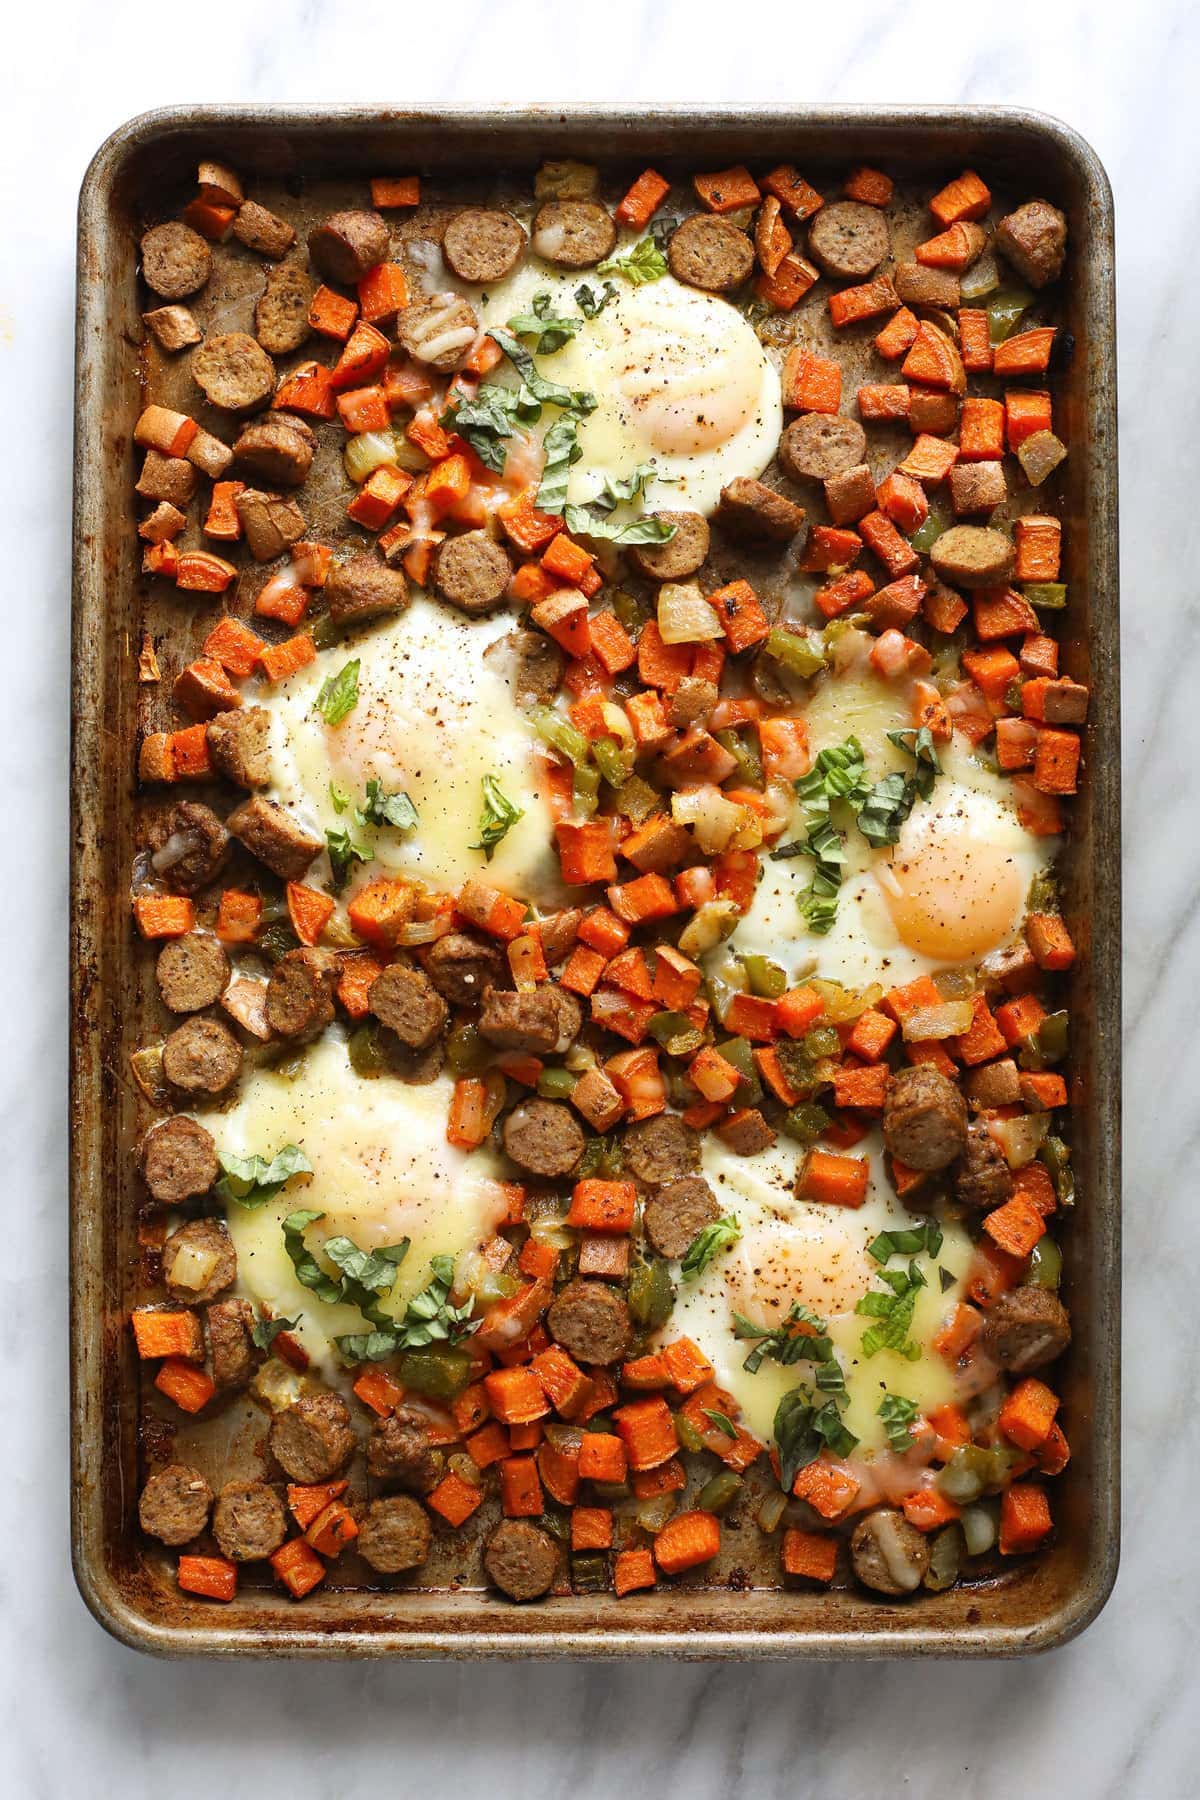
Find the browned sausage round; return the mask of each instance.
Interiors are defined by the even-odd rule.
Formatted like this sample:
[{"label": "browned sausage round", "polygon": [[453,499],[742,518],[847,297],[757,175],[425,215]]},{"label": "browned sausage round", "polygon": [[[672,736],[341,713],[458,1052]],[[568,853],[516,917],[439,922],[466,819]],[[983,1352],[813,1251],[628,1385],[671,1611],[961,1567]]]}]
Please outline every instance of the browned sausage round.
[{"label": "browned sausage round", "polygon": [[858,282],[871,275],[890,253],[890,237],[886,217],[879,209],[855,201],[839,201],[821,208],[813,219],[809,229],[809,247],[814,258],[825,272],[836,279]]},{"label": "browned sausage round", "polygon": [[451,932],[437,940],[427,953],[425,965],[430,979],[441,994],[455,1005],[468,1006],[480,1001],[486,988],[500,979],[505,967],[501,954],[495,945],[462,933]]},{"label": "browned sausage round", "polygon": [[579,1361],[591,1364],[609,1364],[624,1356],[631,1342],[632,1330],[629,1308],[622,1295],[604,1282],[576,1279],[559,1293],[547,1311],[546,1320],[551,1336]]},{"label": "browned sausage round", "polygon": [[850,1558],[854,1573],[864,1585],[889,1596],[899,1597],[913,1593],[919,1588],[930,1564],[930,1551],[926,1537],[906,1520],[901,1512],[888,1508],[879,1508],[862,1519],[855,1528],[850,1541]]},{"label": "browned sausage round", "polygon": [[926,1172],[944,1169],[962,1152],[966,1139],[966,1104],[958,1087],[930,1064],[917,1064],[896,1072],[889,1086],[883,1114],[883,1138],[889,1152],[911,1168]]},{"label": "browned sausage round", "polygon": [[549,703],[557,692],[564,666],[563,654],[554,641],[539,632],[518,628],[494,640],[483,653],[483,660],[490,668],[510,681],[516,703],[523,707]]},{"label": "browned sausage round", "polygon": [[1067,223],[1064,213],[1043,199],[1033,199],[1000,220],[994,239],[996,247],[1032,287],[1039,289],[1060,276],[1063,266],[1067,236]]},{"label": "browned sausage round", "polygon": [[226,822],[229,832],[243,843],[248,850],[284,881],[301,881],[315,857],[325,846],[296,823],[282,805],[255,794],[230,814]]},{"label": "browned sausage round", "polygon": [[209,246],[203,237],[181,222],[173,221],[150,228],[141,239],[142,270],[147,286],[167,300],[179,300],[197,291],[209,278],[212,262]]},{"label": "browned sausage round", "polygon": [[142,313],[142,321],[152,333],[161,348],[170,355],[201,341],[203,335],[190,310],[181,305],[171,304]]},{"label": "browned sausage round", "polygon": [[269,1432],[270,1450],[287,1475],[295,1482],[308,1485],[334,1478],[355,1450],[357,1440],[346,1403],[334,1392],[322,1392],[304,1396],[292,1406],[274,1417]]},{"label": "browned sausage round", "polygon": [[160,952],[156,967],[156,978],[164,1004],[173,1012],[186,1013],[200,1011],[216,1002],[227,985],[230,977],[230,964],[224,948],[215,936],[192,932],[180,938],[168,941]]},{"label": "browned sausage round", "polygon": [[271,777],[269,746],[271,714],[263,707],[242,707],[219,714],[207,723],[206,734],[210,756],[215,769],[227,779],[248,790],[268,785]]},{"label": "browned sausage round", "polygon": [[782,434],[779,447],[779,461],[785,472],[794,480],[823,481],[864,463],[866,451],[866,435],[858,421],[848,418],[818,414],[807,414],[792,421]]},{"label": "browned sausage round", "polygon": [[247,200],[240,206],[233,225],[233,233],[238,240],[252,250],[265,257],[277,259],[285,255],[295,242],[295,230],[290,224],[257,202]]},{"label": "browned sausage round", "polygon": [[304,516],[296,499],[247,487],[236,496],[235,505],[248,549],[256,560],[263,562],[279,557],[291,545],[303,537],[307,528]]},{"label": "browned sausage round", "polygon": [[699,213],[683,221],[670,240],[666,257],[671,273],[680,281],[705,291],[730,292],[749,278],[754,266],[754,249],[748,236],[727,219]]},{"label": "browned sausage round", "polygon": [[499,1048],[524,1051],[542,1057],[564,1052],[581,1029],[581,1011],[578,1001],[566,991],[545,983],[532,992],[522,993],[490,988],[485,995],[479,1026],[480,1035]]},{"label": "browned sausage round", "polygon": [[436,587],[443,597],[470,615],[478,615],[491,610],[503,601],[512,573],[510,561],[502,546],[488,537],[485,531],[477,530],[446,539],[438,553],[435,572]]},{"label": "browned sausage round", "polygon": [[407,582],[402,569],[390,567],[372,552],[361,552],[331,568],[325,587],[325,594],[331,620],[337,625],[353,625],[403,611],[409,602]]},{"label": "browned sausage round", "polygon": [[[162,1251],[163,1280],[172,1299],[189,1304],[203,1304],[214,1299],[233,1284],[237,1276],[236,1252],[223,1221],[211,1217],[187,1221],[167,1238]],[[204,1271],[193,1266],[197,1256],[204,1261],[213,1259],[211,1267],[199,1285],[194,1285],[191,1277]]]},{"label": "browned sausage round", "polygon": [[195,894],[215,879],[226,862],[229,846],[229,831],[211,808],[200,802],[184,801],[176,804],[154,831],[154,860],[164,879],[173,890],[186,894]]},{"label": "browned sausage round", "polygon": [[1014,1185],[1011,1171],[1002,1151],[982,1119],[968,1123],[965,1144],[955,1178],[955,1195],[961,1204],[973,1209],[988,1210],[1005,1202],[1011,1197]]},{"label": "browned sausage round", "polygon": [[203,1125],[186,1115],[179,1115],[160,1122],[148,1131],[142,1145],[142,1168],[147,1187],[154,1199],[163,1203],[175,1203],[207,1193],[220,1172],[213,1138]]},{"label": "browned sausage round", "polygon": [[287,413],[268,413],[243,427],[233,447],[234,458],[240,469],[273,487],[295,487],[302,484],[310,470],[316,446],[316,435],[304,420]]},{"label": "browned sausage round", "polygon": [[910,261],[897,264],[894,275],[894,284],[898,298],[905,306],[923,308],[931,307],[956,312],[961,302],[960,282],[957,275],[952,272]]},{"label": "browned sausage round", "polygon": [[230,1481],[223,1486],[217,1498],[213,1516],[213,1531],[222,1554],[235,1562],[259,1560],[267,1557],[280,1547],[287,1533],[287,1522],[283,1506],[274,1489],[264,1483],[255,1481]]},{"label": "browned sausage round", "polygon": [[293,1040],[308,1039],[316,1035],[330,1023],[334,1015],[334,991],[341,968],[333,952],[313,947],[301,947],[284,955],[273,968],[267,983],[266,1012],[272,1031]]},{"label": "browned sausage round", "polygon": [[702,565],[709,553],[710,535],[708,522],[702,514],[689,511],[664,511],[655,515],[675,528],[674,535],[664,543],[632,546],[628,553],[632,564],[647,578],[659,581],[680,581],[695,573]]},{"label": "browned sausage round", "polygon": [[425,1494],[435,1485],[441,1474],[442,1458],[431,1446],[427,1419],[412,1407],[399,1406],[393,1414],[378,1420],[372,1425],[367,1444],[367,1468],[371,1476],[382,1481],[394,1482],[413,1492]]},{"label": "browned sausage round", "polygon": [[414,1049],[425,1049],[444,1027],[448,1016],[448,1007],[423,970],[396,962],[385,969],[372,984],[368,994],[368,1009],[383,1024],[395,1032],[403,1043]]},{"label": "browned sausage round", "polygon": [[255,335],[264,349],[273,356],[285,355],[297,350],[310,334],[308,317],[315,286],[304,269],[293,261],[277,265],[268,271],[263,292],[255,306]]},{"label": "browned sausage round", "polygon": [[583,1153],[585,1142],[583,1131],[569,1108],[563,1104],[537,1098],[521,1102],[505,1120],[502,1135],[505,1151],[514,1162],[531,1173],[550,1179],[567,1175],[576,1167]]},{"label": "browned sausage round", "polygon": [[576,269],[592,266],[611,255],[616,243],[616,226],[606,209],[595,201],[582,199],[550,200],[540,207],[532,222],[532,248],[537,255],[558,266]]},{"label": "browned sausage round", "polygon": [[468,209],[453,218],[446,228],[442,244],[443,255],[452,270],[460,279],[475,284],[500,280],[515,266],[525,246],[526,234],[519,222],[509,213],[497,210]]},{"label": "browned sausage round", "polygon": [[557,1576],[560,1560],[558,1548],[547,1532],[525,1520],[503,1520],[492,1533],[484,1552],[484,1565],[490,1580],[510,1599],[521,1602],[540,1598],[550,1590]]},{"label": "browned sausage round", "polygon": [[170,1033],[163,1044],[162,1067],[164,1076],[171,1085],[186,1093],[216,1095],[223,1093],[238,1078],[243,1060],[243,1051],[236,1038],[220,1021],[202,1018],[191,1018]]},{"label": "browned sausage round", "polygon": [[409,1496],[394,1496],[371,1501],[361,1525],[355,1548],[379,1574],[395,1574],[419,1567],[427,1558],[432,1540],[431,1522],[423,1507]]},{"label": "browned sausage round", "polygon": [[139,1520],[142,1530],[169,1546],[176,1547],[187,1543],[205,1529],[213,1502],[213,1494],[203,1475],[192,1466],[182,1463],[172,1463],[149,1477],[139,1499]]},{"label": "browned sausage round", "polygon": [[658,1254],[671,1260],[681,1260],[698,1234],[720,1216],[719,1207],[707,1182],[699,1176],[685,1176],[662,1187],[646,1201],[643,1212],[643,1224],[649,1241]]},{"label": "browned sausage round", "polygon": [[212,1376],[218,1390],[224,1392],[242,1390],[252,1378],[256,1361],[256,1352],[252,1341],[253,1311],[248,1301],[237,1297],[208,1304],[205,1316]]},{"label": "browned sausage round", "polygon": [[938,575],[945,581],[970,588],[1001,585],[1011,577],[1015,563],[1014,547],[1009,537],[996,528],[957,524],[939,535],[930,552],[932,563]]},{"label": "browned sausage round", "polygon": [[349,209],[331,215],[308,234],[309,259],[326,280],[350,287],[361,280],[373,266],[387,259],[389,247],[388,226],[378,213],[363,209]]},{"label": "browned sausage round", "polygon": [[232,332],[206,339],[193,353],[191,361],[192,378],[212,404],[227,411],[240,413],[254,411],[269,401],[275,390],[275,368],[271,359],[259,343],[246,333]]},{"label": "browned sausage round", "polygon": [[660,1186],[696,1172],[700,1169],[700,1147],[698,1134],[678,1116],[664,1113],[630,1126],[623,1137],[625,1168],[636,1177],[651,1186]]},{"label": "browned sausage round", "polygon": [[[548,968],[553,968],[565,961],[575,947],[583,915],[582,908],[569,907],[544,916],[537,922],[543,953]],[[571,1036],[577,1035],[578,1026]]]},{"label": "browned sausage round", "polygon": [[746,541],[788,542],[803,527],[805,510],[782,494],[753,478],[739,476],[722,489],[715,521],[727,535]]},{"label": "browned sausage round", "polygon": [[472,306],[461,296],[453,292],[444,292],[408,306],[399,316],[397,327],[399,341],[403,349],[417,361],[444,372],[457,368],[478,334],[478,318]]},{"label": "browned sausage round", "polygon": [[982,1349],[998,1366],[1015,1374],[1026,1374],[1053,1361],[1065,1351],[1071,1339],[1070,1315],[1052,1290],[1031,1284],[1017,1287],[1001,1295],[987,1312],[981,1342]]}]

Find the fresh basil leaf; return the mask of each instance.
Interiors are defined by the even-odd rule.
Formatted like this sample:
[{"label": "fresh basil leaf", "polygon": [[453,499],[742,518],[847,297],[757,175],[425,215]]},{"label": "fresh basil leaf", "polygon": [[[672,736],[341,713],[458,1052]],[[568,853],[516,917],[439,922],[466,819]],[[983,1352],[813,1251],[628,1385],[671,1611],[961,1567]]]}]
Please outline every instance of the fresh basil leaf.
[{"label": "fresh basil leaf", "polygon": [[943,1293],[948,1292],[955,1284],[957,1277],[947,1268],[939,1265],[938,1271],[940,1287]]},{"label": "fresh basil leaf", "polygon": [[565,504],[570,467],[582,457],[582,449],[578,442],[578,421],[573,414],[564,414],[549,428],[544,440],[544,468],[535,503],[538,509],[553,514],[562,514]]},{"label": "fresh basil leaf", "polygon": [[887,1392],[877,1409],[877,1414],[883,1422],[890,1446],[895,1453],[904,1454],[912,1447],[911,1425],[917,1416],[918,1408],[915,1402],[905,1397]]},{"label": "fresh basil leaf", "polygon": [[536,402],[557,405],[567,411],[587,414],[593,411],[598,403],[591,392],[571,390],[549,381],[538,372],[532,353],[506,332],[494,329],[489,333],[517,370],[524,386]]},{"label": "fresh basil leaf", "polygon": [[600,295],[586,283],[576,290],[574,297],[585,319],[590,320],[596,317],[610,301],[616,298],[618,290],[612,282],[606,281]]},{"label": "fresh basil leaf", "polygon": [[890,773],[873,786],[863,802],[858,815],[858,827],[869,843],[876,848],[897,843],[901,828],[911,812],[916,795],[915,786],[899,770]]},{"label": "fresh basil leaf", "polygon": [[654,243],[664,254],[667,246],[678,228],[680,221],[674,217],[662,217],[653,219],[648,228],[649,235]]},{"label": "fresh basil leaf", "polygon": [[933,737],[929,728],[924,726],[919,729],[910,728],[887,733],[889,740],[904,752],[912,756],[916,765],[913,779],[919,797],[926,800],[930,798],[936,778],[942,771]]},{"label": "fresh basil leaf", "polygon": [[322,1269],[304,1243],[304,1232],[309,1226],[325,1217],[324,1211],[300,1209],[290,1213],[281,1224],[286,1251],[292,1261],[298,1282],[327,1304],[337,1304],[341,1299],[341,1284],[332,1280]]},{"label": "fresh basil leaf", "polygon": [[663,544],[673,538],[677,529],[673,523],[653,515],[646,515],[623,524],[616,524],[589,506],[568,505],[562,510],[568,532],[585,534],[621,545]]},{"label": "fresh basil leaf", "polygon": [[940,1226],[934,1219],[928,1219],[916,1228],[880,1232],[867,1248],[868,1254],[876,1261],[885,1265],[893,1255],[913,1256],[925,1252],[936,1258],[943,1241],[943,1234]]},{"label": "fresh basil leaf", "polygon": [[660,279],[668,273],[668,266],[663,251],[653,235],[649,235],[636,243],[627,253],[606,260],[596,266],[597,275],[619,275],[637,286]]},{"label": "fresh basil leaf", "polygon": [[788,1367],[798,1361],[811,1361],[829,1369],[831,1374],[822,1385],[830,1390],[844,1388],[844,1380],[825,1321],[799,1303],[794,1301],[781,1324],[772,1328],[758,1325],[736,1312],[732,1313],[735,1338],[755,1343],[742,1365],[749,1373],[756,1373],[767,1358]]},{"label": "fresh basil leaf", "polygon": [[283,1317],[261,1318],[256,1321],[252,1329],[251,1336],[254,1346],[260,1350],[271,1351],[276,1338],[283,1332],[295,1330],[301,1322],[301,1315],[293,1319]]},{"label": "fresh basil leaf", "polygon": [[507,452],[503,441],[511,437],[518,421],[519,396],[512,389],[496,382],[482,385],[473,399],[461,401],[441,416],[440,424],[450,427],[466,441],[487,467],[500,474],[505,468]]},{"label": "fresh basil leaf", "polygon": [[346,828],[336,831],[326,830],[325,837],[331,867],[333,891],[338,892],[346,885],[355,862],[368,863],[371,859],[371,852],[355,842]]},{"label": "fresh basil leaf", "polygon": [[547,291],[533,296],[530,313],[517,315],[507,321],[509,331],[519,337],[532,336],[537,340],[532,347],[534,354],[551,355],[577,334],[581,320],[554,316],[550,311],[552,297]]},{"label": "fresh basil leaf", "polygon": [[855,1308],[857,1315],[877,1320],[863,1335],[861,1344],[863,1355],[869,1359],[882,1349],[889,1349],[913,1362],[921,1356],[920,1345],[910,1340],[908,1335],[919,1290],[927,1284],[917,1264],[911,1261],[908,1271],[879,1270],[879,1277],[891,1291],[885,1293],[873,1288],[861,1297]]},{"label": "fresh basil leaf", "polygon": [[490,861],[496,847],[512,827],[524,816],[523,810],[507,799],[500,787],[495,774],[485,774],[482,779],[484,806],[480,824],[480,841],[470,848],[484,850],[486,859]]},{"label": "fresh basil leaf", "polygon": [[352,797],[348,790],[344,789],[332,779],[329,783],[329,797],[336,813],[340,815],[346,810],[350,803]]},{"label": "fresh basil leaf", "polygon": [[218,1161],[223,1172],[213,1190],[226,1202],[235,1202],[248,1210],[255,1210],[267,1204],[296,1173],[312,1173],[312,1166],[305,1154],[298,1146],[290,1144],[284,1146],[268,1160],[257,1154],[243,1158],[229,1152],[218,1152]]},{"label": "fresh basil leaf", "polygon": [[327,678],[320,690],[314,706],[328,724],[334,726],[342,722],[357,705],[360,659],[352,659],[338,673]]},{"label": "fresh basil leaf", "polygon": [[714,1409],[702,1408],[704,1415],[719,1429],[730,1438],[736,1441],[738,1435],[737,1429],[726,1415]]},{"label": "fresh basil leaf", "polygon": [[419,823],[419,815],[407,792],[384,793],[380,780],[373,778],[367,781],[365,803],[359,815],[362,824],[386,825],[405,831],[415,829]]},{"label": "fresh basil leaf", "polygon": [[783,1394],[777,1407],[773,1425],[773,1434],[780,1453],[780,1478],[783,1491],[791,1493],[798,1472],[817,1458],[823,1446],[840,1457],[849,1456],[860,1440],[843,1424],[836,1401],[831,1400],[818,1407],[809,1388],[801,1385]]},{"label": "fresh basil leaf", "polygon": [[727,1215],[702,1228],[690,1244],[681,1261],[681,1277],[685,1282],[698,1279],[714,1258],[740,1239],[740,1223],[734,1215]]}]

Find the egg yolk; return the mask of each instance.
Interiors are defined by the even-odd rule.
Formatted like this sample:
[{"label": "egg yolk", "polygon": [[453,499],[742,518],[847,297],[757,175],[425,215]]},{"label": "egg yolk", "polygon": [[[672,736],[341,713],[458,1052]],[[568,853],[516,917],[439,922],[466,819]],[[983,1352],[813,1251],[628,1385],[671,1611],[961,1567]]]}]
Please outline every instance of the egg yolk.
[{"label": "egg yolk", "polygon": [[726,1260],[725,1273],[731,1309],[770,1326],[781,1322],[795,1301],[824,1319],[851,1311],[870,1283],[875,1266],[865,1256],[866,1233],[846,1228],[845,1220],[836,1220],[831,1231],[826,1208],[798,1207],[795,1222],[780,1221],[749,1228]]},{"label": "egg yolk", "polygon": [[761,358],[756,341],[731,333],[727,307],[722,318],[706,307],[689,308],[680,317],[660,308],[643,307],[641,318],[629,310],[630,346],[624,366],[618,372],[617,387],[639,424],[640,434],[649,446],[666,454],[691,455],[727,443],[753,417],[761,384]]},{"label": "egg yolk", "polygon": [[1018,859],[982,835],[979,824],[957,809],[940,811],[930,807],[918,809],[907,821],[891,861],[879,863],[874,871],[901,943],[914,951],[946,962],[978,957],[1006,941],[1017,927],[1022,911],[1024,883]]}]

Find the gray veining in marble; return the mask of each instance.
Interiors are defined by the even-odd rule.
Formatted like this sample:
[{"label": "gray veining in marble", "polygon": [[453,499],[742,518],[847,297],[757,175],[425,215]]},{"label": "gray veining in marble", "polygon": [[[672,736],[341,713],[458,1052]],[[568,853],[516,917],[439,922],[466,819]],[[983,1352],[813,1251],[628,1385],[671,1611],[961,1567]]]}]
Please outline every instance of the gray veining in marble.
[{"label": "gray veining in marble", "polygon": [[[722,41],[702,0],[594,6],[461,0],[458,8],[252,0],[167,9],[155,30],[146,5],[65,3],[10,11],[1,175],[5,254],[0,279],[0,380],[8,417],[1,488],[8,562],[3,629],[10,688],[0,730],[0,793],[4,798],[0,932],[9,1020],[0,1106],[9,1176],[0,1329],[8,1465],[0,1489],[0,1742],[8,1792],[35,1800],[120,1791],[125,1800],[267,1791],[322,1800],[351,1791],[493,1791],[585,1800],[640,1790],[727,1800],[814,1794],[833,1800],[888,1794],[1184,1800],[1200,1791],[1195,1616],[1198,1598],[1196,1245],[1200,839],[1197,817],[1200,508],[1196,504],[1196,246],[1200,231],[1200,21],[1186,0],[1153,0],[1139,9],[1011,0],[1002,6],[760,4],[740,41]],[[821,1667],[221,1667],[153,1664],[110,1643],[84,1612],[71,1583],[66,1549],[64,1003],[68,551],[74,203],[85,161],[116,122],[172,100],[377,98],[394,101],[497,98],[992,101],[1037,106],[1066,118],[1097,147],[1117,191],[1121,331],[1127,890],[1126,1544],[1116,1594],[1098,1623],[1067,1650],[1027,1664]]]}]

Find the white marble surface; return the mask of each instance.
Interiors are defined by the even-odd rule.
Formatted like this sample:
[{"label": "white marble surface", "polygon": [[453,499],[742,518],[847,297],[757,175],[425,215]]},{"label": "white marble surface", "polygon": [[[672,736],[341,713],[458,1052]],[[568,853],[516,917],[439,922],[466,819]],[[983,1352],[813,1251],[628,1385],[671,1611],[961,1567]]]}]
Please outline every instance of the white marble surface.
[{"label": "white marble surface", "polygon": [[[152,12],[127,0],[10,12],[0,175],[6,253],[0,277],[0,371],[9,425],[0,450],[8,567],[3,635],[11,688],[0,729],[3,814],[0,945],[7,1010],[2,1089],[8,1222],[0,1332],[8,1450],[0,1494],[0,1759],[13,1795],[207,1796],[261,1788],[290,1796],[330,1796],[380,1783],[410,1793],[487,1785],[532,1796],[609,1796],[629,1788],[726,1800],[819,1792],[829,1800],[900,1790],[935,1796],[1084,1794],[1171,1800],[1197,1793],[1197,1382],[1195,1177],[1200,864],[1193,776],[1200,754],[1196,679],[1200,545],[1194,469],[1196,234],[1200,221],[1197,11],[1182,0],[1122,8],[1009,0],[1002,6],[760,4],[745,15],[766,22],[736,44],[699,29],[704,0],[593,5],[460,1],[457,7],[242,0]],[[1126,1529],[1123,1570],[1108,1610],[1080,1641],[1049,1658],[1006,1666],[700,1667],[173,1666],[151,1663],[108,1642],[75,1596],[67,1558],[64,1079],[68,551],[74,212],[78,183],[92,151],[118,121],[170,101],[381,99],[393,102],[490,99],[961,100],[1032,104],[1067,118],[1098,148],[1116,187],[1120,262],[1128,935]]]}]

